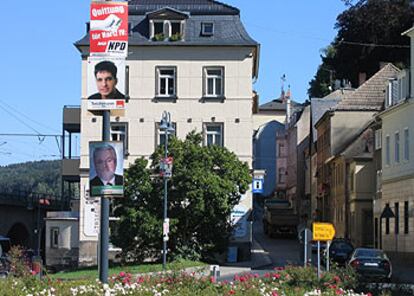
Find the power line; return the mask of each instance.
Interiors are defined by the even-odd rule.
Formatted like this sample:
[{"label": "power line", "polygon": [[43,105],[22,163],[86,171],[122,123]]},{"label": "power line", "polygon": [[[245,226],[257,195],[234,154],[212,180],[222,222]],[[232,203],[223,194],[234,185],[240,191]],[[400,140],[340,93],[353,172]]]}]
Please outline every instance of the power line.
[{"label": "power line", "polygon": [[[315,40],[329,42],[333,42],[318,36],[312,36],[307,33],[289,32],[280,31],[273,28],[266,27],[262,26],[260,26],[247,22],[245,23],[251,26],[264,30],[280,34],[284,34],[290,36],[298,35],[295,37],[298,38],[305,38]],[[343,40],[339,40],[339,44],[344,44],[358,46],[376,47],[395,48],[405,48],[409,49],[410,47],[409,45],[389,44],[368,43],[352,41]]]},{"label": "power line", "polygon": [[21,116],[34,123],[45,128],[46,128],[50,130],[56,131],[56,129],[50,127],[31,118],[13,107],[7,103],[2,100],[0,100],[0,102],[16,113],[21,115]]},{"label": "power line", "polygon": [[12,113],[8,112],[8,110],[2,106],[0,104],[0,108],[4,110],[6,112],[11,116],[15,118],[18,121],[27,127],[31,130],[37,133],[38,134],[42,134],[39,132],[31,126],[27,124],[15,115]]}]

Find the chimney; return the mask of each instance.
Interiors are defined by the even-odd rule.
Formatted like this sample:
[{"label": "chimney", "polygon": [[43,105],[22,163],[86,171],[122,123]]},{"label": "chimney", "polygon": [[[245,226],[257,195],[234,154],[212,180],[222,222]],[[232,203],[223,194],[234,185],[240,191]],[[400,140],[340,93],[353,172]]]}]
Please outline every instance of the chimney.
[{"label": "chimney", "polygon": [[257,114],[259,109],[259,96],[256,91],[253,91],[253,93],[252,100],[253,98],[252,105],[252,112],[253,114]]},{"label": "chimney", "polygon": [[360,72],[358,76],[359,86],[363,84],[366,81],[367,75],[365,72]]}]

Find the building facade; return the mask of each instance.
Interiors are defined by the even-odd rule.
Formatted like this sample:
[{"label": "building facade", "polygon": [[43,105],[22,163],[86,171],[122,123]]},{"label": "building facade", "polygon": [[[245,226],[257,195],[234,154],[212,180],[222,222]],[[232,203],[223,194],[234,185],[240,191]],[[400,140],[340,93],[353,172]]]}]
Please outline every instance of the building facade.
[{"label": "building facade", "polygon": [[[257,78],[259,45],[247,34],[240,20],[240,11],[236,8],[214,1],[199,1],[190,4],[186,1],[177,0],[166,7],[165,1],[150,0],[152,1],[129,1],[129,55],[126,61],[127,72],[126,78],[129,97],[124,112],[111,112],[111,140],[123,141],[125,149],[124,162],[125,169],[137,158],[143,157],[148,159],[158,145],[162,143],[165,136],[159,129],[159,123],[164,110],[170,112],[175,131],[175,136],[183,138],[193,130],[203,133],[204,145],[221,145],[234,152],[240,160],[246,162],[252,167],[252,133],[253,129],[252,112],[252,80]],[[102,128],[102,118],[87,109],[87,74],[89,51],[89,32],[75,44],[81,54],[82,62],[81,136],[80,147],[79,264],[84,265],[96,264],[96,260],[99,224],[99,199],[89,197],[89,142],[101,140]],[[239,253],[248,256],[251,243],[251,224],[246,220],[243,236],[232,238],[231,244],[239,248]],[[246,192],[238,206],[238,210],[243,209],[248,217],[252,209],[252,201],[251,192]],[[171,40],[172,35],[179,36],[179,40]],[[154,38],[163,34],[164,40]]]}]

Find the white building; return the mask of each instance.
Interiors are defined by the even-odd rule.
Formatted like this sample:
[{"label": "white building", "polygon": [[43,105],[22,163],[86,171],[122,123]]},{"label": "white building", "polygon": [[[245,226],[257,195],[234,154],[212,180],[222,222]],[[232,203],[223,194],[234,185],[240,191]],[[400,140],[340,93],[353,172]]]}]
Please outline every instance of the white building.
[{"label": "white building", "polygon": [[[170,1],[167,8],[166,1],[152,0],[130,0],[129,5],[129,20],[130,24],[129,53],[126,63],[128,70],[127,79],[130,98],[127,102],[125,112],[111,114],[111,139],[124,141],[126,150],[124,161],[125,169],[137,158],[142,157],[148,158],[163,139],[158,127],[163,111],[170,111],[177,138],[183,138],[194,129],[204,134],[204,145],[210,144],[223,145],[236,154],[240,160],[248,163],[251,168],[252,160],[252,134],[253,130],[252,113],[252,84],[258,73],[259,44],[249,37],[240,21],[240,11],[236,8],[214,1],[192,1],[182,0]],[[79,167],[80,171],[79,236],[79,265],[95,265],[99,225],[99,199],[90,198],[88,194],[89,160],[89,141],[101,141],[102,129],[102,117],[87,111],[87,68],[89,52],[89,33],[75,44],[82,56],[82,91],[80,124],[81,144]],[[234,238],[232,244],[238,247],[241,257],[249,255],[251,240],[251,224],[246,222],[245,236]],[[238,207],[244,209],[247,216],[252,208],[251,192],[248,192]],[[167,38],[162,41],[154,41],[154,35],[163,34]],[[181,38],[177,41],[171,41],[167,37],[178,34]]]}]

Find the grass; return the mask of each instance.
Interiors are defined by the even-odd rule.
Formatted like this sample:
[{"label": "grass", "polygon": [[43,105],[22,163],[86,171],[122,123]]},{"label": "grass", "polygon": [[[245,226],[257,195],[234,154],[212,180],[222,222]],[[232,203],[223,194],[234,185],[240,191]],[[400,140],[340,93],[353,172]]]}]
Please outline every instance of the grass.
[{"label": "grass", "polygon": [[[80,268],[79,270],[66,272],[62,271],[54,274],[50,274],[49,277],[53,279],[70,280],[87,280],[96,279],[99,277],[97,265],[92,267],[84,268]],[[108,275],[111,276],[114,274],[119,274],[121,271],[134,274],[142,273],[157,272],[162,271],[162,264],[158,264],[146,263],[148,264],[132,265],[118,266],[110,267],[109,270]],[[184,260],[168,263],[167,264],[167,270],[177,271],[185,268],[194,267],[201,267],[206,265],[205,263],[197,261]]]}]

